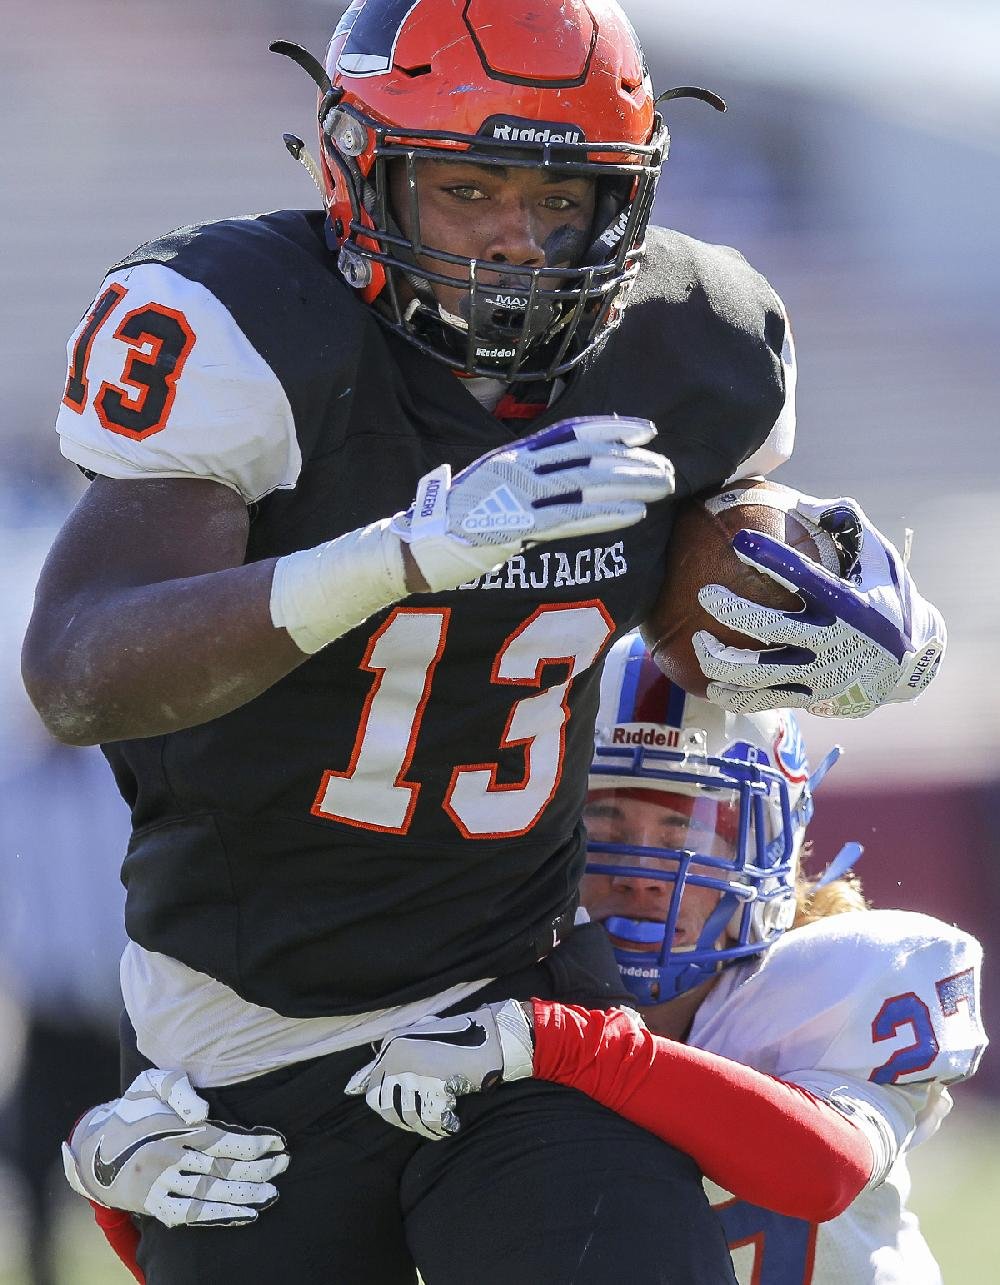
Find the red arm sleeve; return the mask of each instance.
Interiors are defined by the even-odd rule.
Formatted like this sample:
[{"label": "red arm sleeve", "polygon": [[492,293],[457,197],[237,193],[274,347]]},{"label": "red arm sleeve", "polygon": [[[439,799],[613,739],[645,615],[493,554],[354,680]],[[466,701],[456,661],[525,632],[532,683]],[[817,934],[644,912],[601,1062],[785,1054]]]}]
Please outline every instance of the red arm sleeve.
[{"label": "red arm sleeve", "polygon": [[841,1214],[866,1185],[874,1163],[871,1145],[861,1130],[832,1106],[802,1089],[734,1061],[651,1033],[627,1010],[596,1011],[535,999],[533,1003],[535,1035],[534,1076],[574,1087],[691,1156],[709,1178],[739,1198],[795,1218],[820,1223]]},{"label": "red arm sleeve", "polygon": [[127,1212],[102,1206],[92,1201],[95,1218],[111,1247],[124,1265],[141,1285],[145,1285],[145,1276],[136,1261],[136,1252],[139,1240],[139,1232],[133,1219]]}]

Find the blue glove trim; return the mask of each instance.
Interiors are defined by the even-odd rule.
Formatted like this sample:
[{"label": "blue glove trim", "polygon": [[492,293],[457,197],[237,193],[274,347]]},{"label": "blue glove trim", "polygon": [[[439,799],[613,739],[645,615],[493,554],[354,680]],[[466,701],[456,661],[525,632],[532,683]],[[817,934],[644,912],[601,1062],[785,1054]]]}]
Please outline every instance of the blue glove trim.
[{"label": "blue glove trim", "polygon": [[806,605],[806,614],[791,612],[782,613],[818,627],[828,627],[839,619],[870,639],[901,663],[911,649],[906,638],[878,610],[864,602],[858,592],[788,546],[761,533],[741,530],[733,537],[732,546],[741,558],[801,596]]}]

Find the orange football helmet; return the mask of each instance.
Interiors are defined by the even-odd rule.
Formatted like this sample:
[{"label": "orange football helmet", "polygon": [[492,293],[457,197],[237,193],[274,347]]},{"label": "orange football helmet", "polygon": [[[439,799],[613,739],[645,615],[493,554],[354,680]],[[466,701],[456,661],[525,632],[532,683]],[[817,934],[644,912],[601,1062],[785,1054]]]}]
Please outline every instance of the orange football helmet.
[{"label": "orange football helmet", "polygon": [[[328,238],[338,253],[341,272],[390,328],[431,356],[462,373],[514,380],[553,378],[575,367],[615,322],[639,267],[644,236],[668,140],[636,34],[616,0],[353,0],[341,19],[328,49],[324,76],[309,55],[299,59],[319,83],[320,178],[329,218]],[[596,212],[587,250],[574,267],[528,267],[489,263],[490,285],[478,280],[479,262],[420,242],[414,165],[420,158],[447,159],[454,156],[488,166],[541,167],[597,179]],[[399,163],[409,167],[412,239],[404,235],[390,205],[387,168]],[[431,287],[437,282],[469,291],[460,316],[441,310]]]}]

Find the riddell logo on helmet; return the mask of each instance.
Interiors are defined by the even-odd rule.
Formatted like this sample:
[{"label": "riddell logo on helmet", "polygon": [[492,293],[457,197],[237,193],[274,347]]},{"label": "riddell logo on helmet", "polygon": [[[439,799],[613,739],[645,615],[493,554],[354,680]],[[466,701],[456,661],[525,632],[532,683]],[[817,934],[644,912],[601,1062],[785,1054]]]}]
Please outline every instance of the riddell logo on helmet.
[{"label": "riddell logo on helmet", "polygon": [[628,208],[621,212],[619,216],[601,235],[598,239],[610,249],[615,249],[624,235],[628,222],[630,212]]},{"label": "riddell logo on helmet", "polygon": [[485,122],[479,133],[498,141],[540,145],[553,144],[579,144],[587,142],[583,131],[576,126],[565,122],[532,121],[528,119],[502,116],[494,116]]},{"label": "riddell logo on helmet", "polygon": [[642,745],[663,748],[673,748],[679,744],[679,732],[675,729],[664,730],[658,725],[627,724],[614,726],[611,738],[611,745]]}]

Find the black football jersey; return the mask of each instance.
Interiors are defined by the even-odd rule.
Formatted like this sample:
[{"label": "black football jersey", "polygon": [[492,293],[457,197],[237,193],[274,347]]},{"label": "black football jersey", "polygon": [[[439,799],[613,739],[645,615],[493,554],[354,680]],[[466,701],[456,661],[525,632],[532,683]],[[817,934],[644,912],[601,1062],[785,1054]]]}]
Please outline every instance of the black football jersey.
[{"label": "black football jersey", "polygon": [[[72,345],[67,428],[69,457],[112,476],[179,475],[207,458],[204,473],[241,488],[252,507],[248,562],[309,547],[408,506],[421,475],[445,460],[457,471],[514,437],[569,416],[611,412],[651,418],[660,430],[652,448],[670,456],[676,471],[676,497],[651,506],[644,522],[619,532],[535,547],[489,575],[447,593],[410,596],[334,642],[244,707],[190,730],[104,747],[132,813],[133,833],[124,866],[130,938],[227,983],[246,999],[290,1016],[350,1014],[404,1002],[529,963],[552,945],[552,924],[572,909],[584,859],[580,815],[591,751],[601,663],[612,640],[639,622],[658,589],[676,499],[725,481],[767,438],[785,403],[785,317],[774,291],[734,252],[656,228],[623,321],[539,417],[511,425],[484,409],[454,374],[390,333],[337,275],[318,214],[286,211],[182,229],[144,247],[116,266]],[[87,430],[87,389],[75,384],[96,333],[109,337],[139,268],[153,281],[172,275],[171,301],[133,306],[113,336],[154,327],[171,363],[158,398],[135,403],[104,382],[99,416]],[[244,418],[208,414],[214,393],[205,393],[204,441],[186,453],[170,435],[188,377],[230,363],[229,387],[240,382],[232,354],[243,344],[247,386]],[[267,458],[270,481],[245,482]]]}]

